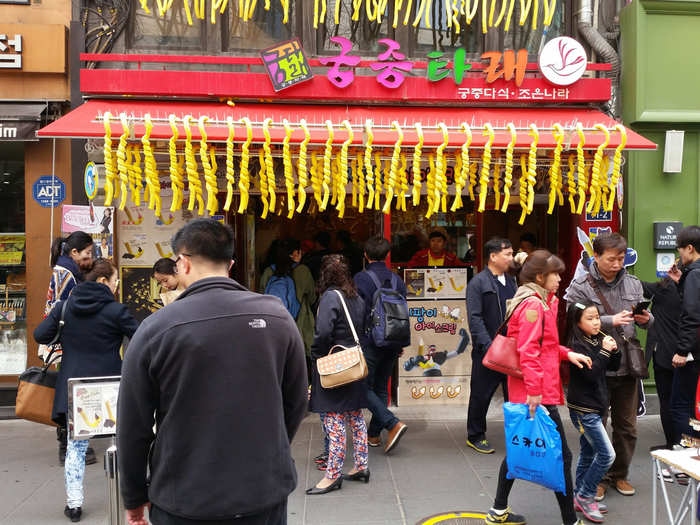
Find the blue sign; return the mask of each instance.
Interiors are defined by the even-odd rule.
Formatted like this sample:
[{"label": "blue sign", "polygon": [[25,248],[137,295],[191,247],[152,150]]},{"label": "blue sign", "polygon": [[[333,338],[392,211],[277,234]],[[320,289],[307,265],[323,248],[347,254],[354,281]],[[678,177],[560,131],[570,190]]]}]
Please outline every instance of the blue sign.
[{"label": "blue sign", "polygon": [[602,207],[598,214],[586,212],[586,221],[591,222],[607,222],[612,220],[612,211],[605,211]]},{"label": "blue sign", "polygon": [[64,183],[58,177],[54,177],[49,175],[39,177],[33,185],[32,192],[34,200],[41,206],[47,208],[56,207],[66,198],[66,188]]},{"label": "blue sign", "polygon": [[84,186],[86,195],[88,199],[93,200],[97,194],[98,184],[98,175],[96,165],[92,162],[88,162],[85,169],[84,176]]}]

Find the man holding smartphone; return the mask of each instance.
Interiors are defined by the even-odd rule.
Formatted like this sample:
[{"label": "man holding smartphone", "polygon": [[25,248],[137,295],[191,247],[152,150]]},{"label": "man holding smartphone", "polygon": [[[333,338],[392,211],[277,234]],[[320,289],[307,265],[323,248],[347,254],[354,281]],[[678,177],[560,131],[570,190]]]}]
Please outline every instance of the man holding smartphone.
[{"label": "man holding smartphone", "polygon": [[617,371],[607,373],[607,382],[610,401],[610,417],[612,428],[612,443],[617,457],[606,476],[597,487],[596,502],[604,498],[608,487],[613,487],[622,495],[631,496],[637,492],[627,479],[637,439],[636,421],[637,417],[639,379],[631,374],[626,351],[626,340],[635,336],[635,326],[647,329],[653,321],[652,315],[640,306],[636,314],[633,309],[643,301],[643,288],[638,278],[628,273],[623,266],[628,242],[618,233],[603,233],[593,240],[594,260],[590,265],[588,274],[581,275],[572,281],[564,296],[568,304],[591,301],[599,306],[602,331],[613,337],[622,353],[621,365]]},{"label": "man holding smartphone", "polygon": [[689,419],[694,417],[695,394],[700,370],[700,353],[698,349],[698,331],[700,327],[700,227],[696,225],[683,228],[677,236],[677,247],[683,267],[679,285],[679,290],[682,302],[677,349],[672,359],[674,370],[671,397],[671,409],[676,440],[680,440],[682,434],[697,436],[689,424]]}]

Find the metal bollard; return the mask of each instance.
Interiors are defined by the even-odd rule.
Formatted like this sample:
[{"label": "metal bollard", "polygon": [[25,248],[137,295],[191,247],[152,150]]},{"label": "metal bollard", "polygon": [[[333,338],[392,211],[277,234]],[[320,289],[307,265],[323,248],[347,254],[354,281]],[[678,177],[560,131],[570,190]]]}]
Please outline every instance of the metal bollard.
[{"label": "metal bollard", "polygon": [[125,512],[122,505],[119,483],[118,466],[117,449],[116,444],[112,444],[105,452],[104,464],[107,481],[107,490],[109,525],[125,525]]}]

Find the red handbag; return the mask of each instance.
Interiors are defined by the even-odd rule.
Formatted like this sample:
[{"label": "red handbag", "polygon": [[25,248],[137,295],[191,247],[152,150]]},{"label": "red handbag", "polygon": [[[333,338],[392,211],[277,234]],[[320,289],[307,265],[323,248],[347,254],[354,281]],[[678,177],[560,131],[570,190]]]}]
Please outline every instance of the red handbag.
[{"label": "red handbag", "polygon": [[[508,322],[517,307],[511,312],[511,316],[506,317],[498,329],[496,335],[488,349],[482,361],[483,366],[506,375],[522,379],[523,375],[520,366],[520,361],[516,338],[508,336],[502,335],[501,331]],[[542,335],[539,342],[541,347],[544,334],[544,324],[545,320],[543,314],[542,325]]]}]

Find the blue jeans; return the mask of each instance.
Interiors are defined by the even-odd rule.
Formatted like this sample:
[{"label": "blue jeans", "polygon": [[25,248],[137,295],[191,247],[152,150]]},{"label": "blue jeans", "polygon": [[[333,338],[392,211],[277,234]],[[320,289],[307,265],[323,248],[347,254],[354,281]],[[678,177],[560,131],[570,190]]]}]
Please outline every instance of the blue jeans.
[{"label": "blue jeans", "polygon": [[77,508],[82,506],[84,498],[84,490],[83,486],[85,469],[85,458],[88,445],[88,440],[74,440],[68,439],[64,470],[67,499],[66,497],[68,508]]},{"label": "blue jeans", "polygon": [[575,475],[575,491],[581,498],[590,498],[596,495],[597,486],[615,460],[616,455],[611,442],[606,432],[600,415],[596,413],[584,413],[569,409],[572,422],[580,433],[580,453]]},{"label": "blue jeans", "polygon": [[366,379],[368,387],[368,407],[372,414],[368,430],[368,437],[378,437],[383,429],[390,429],[400,420],[387,408],[388,400],[388,384],[400,350],[384,349],[378,349],[367,343],[363,349],[368,368],[368,375]]},{"label": "blue jeans", "polygon": [[672,382],[671,403],[671,411],[674,429],[674,444],[679,443],[683,434],[697,437],[698,433],[693,430],[689,423],[689,419],[695,417],[695,402],[696,390],[700,369],[700,362],[696,361],[692,361],[681,367],[675,368]]}]

